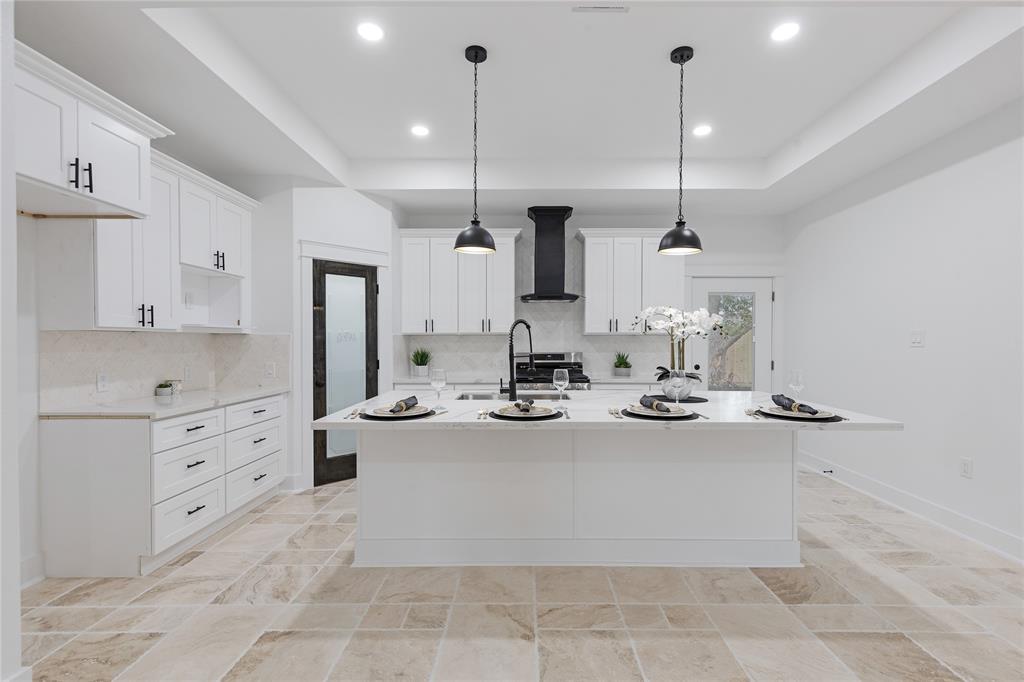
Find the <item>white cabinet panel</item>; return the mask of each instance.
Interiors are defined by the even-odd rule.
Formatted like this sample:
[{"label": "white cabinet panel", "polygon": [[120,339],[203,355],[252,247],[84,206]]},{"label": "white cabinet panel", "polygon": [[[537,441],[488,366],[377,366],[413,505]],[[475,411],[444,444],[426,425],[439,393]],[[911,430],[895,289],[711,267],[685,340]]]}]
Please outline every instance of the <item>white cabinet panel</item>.
[{"label": "white cabinet panel", "polygon": [[247,230],[250,219],[250,213],[245,209],[222,198],[218,197],[216,201],[216,213],[215,250],[221,253],[221,269],[225,272],[237,275],[245,274],[243,246],[244,235]]},{"label": "white cabinet panel", "polygon": [[231,512],[259,496],[281,482],[283,478],[283,470],[282,453],[278,451],[252,463],[227,474],[225,478],[226,484],[226,498],[227,512]]},{"label": "white cabinet panel", "polygon": [[493,333],[506,333],[515,318],[515,238],[495,238],[496,253],[487,256],[487,331]]},{"label": "white cabinet panel", "polygon": [[402,238],[401,243],[401,291],[402,295],[401,306],[401,333],[411,334],[429,333],[430,303],[430,240],[426,238]]},{"label": "white cabinet panel", "polygon": [[180,255],[181,263],[211,270],[216,269],[217,262],[215,240],[216,202],[217,198],[212,191],[182,179],[179,188],[180,204],[179,208],[180,222]]},{"label": "white cabinet panel", "polygon": [[18,174],[48,183],[58,187],[74,189],[69,180],[73,178],[73,171],[69,165],[75,158],[77,151],[77,101],[66,92],[20,69],[15,69],[14,96],[14,117],[17,128],[15,139],[16,152],[15,167]]},{"label": "white cabinet panel", "polygon": [[225,473],[225,438],[215,437],[159,453],[153,456],[152,475],[152,497],[155,504],[221,476]]},{"label": "white cabinet panel", "polygon": [[613,271],[613,291],[612,302],[613,332],[618,334],[637,333],[631,326],[641,309],[642,261],[642,238],[614,238],[613,243],[614,256]]},{"label": "white cabinet panel", "polygon": [[150,193],[150,142],[148,138],[109,116],[79,101],[78,106],[78,155],[82,164],[82,174],[81,191],[102,201],[142,214],[148,213]]},{"label": "white cabinet panel", "polygon": [[453,250],[453,240],[445,238],[430,238],[430,333],[458,333],[458,303],[459,289],[458,268],[459,264],[458,253]]},{"label": "white cabinet panel", "polygon": [[162,329],[176,329],[179,325],[177,311],[180,294],[181,279],[179,261],[178,202],[179,191],[177,176],[157,168],[152,169],[150,215],[141,224],[142,301],[145,307],[147,328]]},{"label": "white cabinet panel", "polygon": [[141,328],[143,320],[142,263],[139,257],[141,234],[139,220],[97,220],[95,224],[96,294],[95,298],[96,326],[114,328]]},{"label": "white cabinet panel", "polygon": [[278,418],[262,423],[229,432],[226,437],[227,445],[227,459],[226,470],[231,471],[281,449],[284,437],[282,420]]},{"label": "white cabinet panel", "polygon": [[487,331],[486,326],[488,315],[488,276],[489,260],[492,256],[458,253],[457,257],[458,265],[458,332],[463,333],[483,333]]},{"label": "white cabinet panel", "polygon": [[152,532],[153,542],[152,553],[156,554],[172,546],[225,515],[225,477],[219,477],[211,481],[155,505],[152,509]]},{"label": "white cabinet panel", "polygon": [[660,238],[643,238],[643,261],[642,308],[660,305],[672,306],[682,309],[687,307],[684,291],[686,257],[668,256],[657,253]]},{"label": "white cabinet panel", "polygon": [[613,298],[613,265],[614,259],[613,238],[587,238],[584,244],[585,259],[584,266],[584,277],[585,333],[609,333],[613,331],[614,325]]},{"label": "white cabinet panel", "polygon": [[278,395],[270,397],[238,404],[226,408],[226,429],[231,430],[236,429],[272,419],[281,416],[283,409],[283,397]]},{"label": "white cabinet panel", "polygon": [[151,446],[154,453],[158,452],[222,434],[225,430],[225,410],[221,408],[152,422],[151,427]]}]

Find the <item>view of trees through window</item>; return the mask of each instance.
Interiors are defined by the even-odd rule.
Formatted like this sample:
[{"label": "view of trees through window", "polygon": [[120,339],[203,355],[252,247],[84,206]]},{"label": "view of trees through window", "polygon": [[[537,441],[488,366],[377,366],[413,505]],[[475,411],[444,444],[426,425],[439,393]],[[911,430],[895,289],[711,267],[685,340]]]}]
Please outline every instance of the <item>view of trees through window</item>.
[{"label": "view of trees through window", "polygon": [[724,335],[712,334],[709,338],[709,353],[708,386],[710,390],[753,390],[754,369],[753,326],[754,292],[731,293],[708,293],[708,310],[722,314]]}]

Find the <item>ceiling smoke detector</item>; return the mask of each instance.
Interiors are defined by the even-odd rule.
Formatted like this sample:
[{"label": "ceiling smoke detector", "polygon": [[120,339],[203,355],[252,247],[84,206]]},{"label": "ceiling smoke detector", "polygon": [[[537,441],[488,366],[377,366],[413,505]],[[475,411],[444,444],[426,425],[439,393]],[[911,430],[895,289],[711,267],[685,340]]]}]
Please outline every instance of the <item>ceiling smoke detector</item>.
[{"label": "ceiling smoke detector", "polygon": [[582,5],[572,7],[572,12],[585,13],[629,13],[629,7],[618,5]]}]

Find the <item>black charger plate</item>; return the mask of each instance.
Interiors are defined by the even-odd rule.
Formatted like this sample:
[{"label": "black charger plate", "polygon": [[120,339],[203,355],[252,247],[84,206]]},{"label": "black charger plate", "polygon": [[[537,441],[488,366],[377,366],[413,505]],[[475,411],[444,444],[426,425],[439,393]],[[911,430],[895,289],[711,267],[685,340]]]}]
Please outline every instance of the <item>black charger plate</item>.
[{"label": "black charger plate", "polygon": [[385,417],[368,413],[363,413],[358,416],[363,419],[374,421],[396,421],[420,419],[432,416],[437,413],[433,410],[427,412],[419,415],[402,415],[391,417]]},{"label": "black charger plate", "polygon": [[518,417],[512,417],[499,414],[493,411],[489,413],[489,417],[500,420],[519,422],[533,422],[550,420],[560,418],[563,412],[555,410],[552,414],[538,416]]},{"label": "black charger plate", "polygon": [[768,413],[757,409],[757,414],[767,418],[793,421],[797,421],[808,424],[833,423],[844,421],[843,417],[836,415],[832,417],[823,419],[812,419],[797,417],[790,417]]},{"label": "black charger plate", "polygon": [[622,416],[629,417],[636,419],[647,420],[652,420],[665,422],[686,421],[694,420],[699,418],[699,415],[695,413],[685,416],[677,417],[665,417],[650,415],[642,415],[633,413],[626,409],[622,409],[618,411]]},{"label": "black charger plate", "polygon": [[651,397],[661,402],[670,403],[675,403],[677,402],[681,404],[686,403],[702,403],[709,402],[708,398],[697,396],[690,396],[685,399],[677,401],[671,399],[664,395],[652,395]]}]

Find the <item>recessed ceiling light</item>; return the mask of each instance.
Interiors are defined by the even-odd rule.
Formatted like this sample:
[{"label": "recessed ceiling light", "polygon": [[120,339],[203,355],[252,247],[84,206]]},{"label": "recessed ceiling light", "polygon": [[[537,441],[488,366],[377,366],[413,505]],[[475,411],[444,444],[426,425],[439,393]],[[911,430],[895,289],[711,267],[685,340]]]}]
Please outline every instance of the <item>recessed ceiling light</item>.
[{"label": "recessed ceiling light", "polygon": [[696,136],[701,137],[709,135],[712,131],[712,127],[707,124],[700,124],[695,127],[692,132]]},{"label": "recessed ceiling light", "polygon": [[357,30],[358,34],[367,41],[375,42],[381,40],[384,35],[382,28],[376,24],[368,22],[365,22],[358,25]]},{"label": "recessed ceiling light", "polygon": [[777,26],[772,30],[771,35],[772,40],[778,42],[782,42],[790,40],[798,34],[800,30],[799,24],[794,22],[787,22]]},{"label": "recessed ceiling light", "polygon": [[413,125],[410,131],[414,136],[420,137],[424,137],[428,135],[430,131],[426,126],[422,125]]}]

